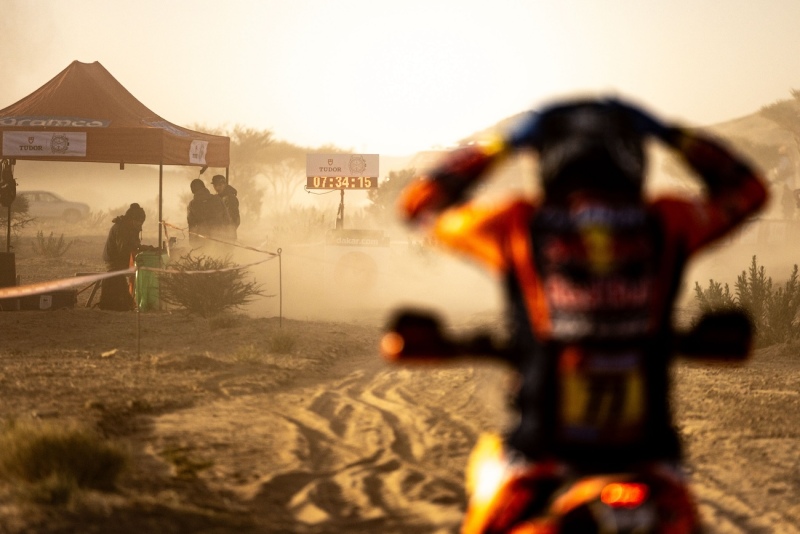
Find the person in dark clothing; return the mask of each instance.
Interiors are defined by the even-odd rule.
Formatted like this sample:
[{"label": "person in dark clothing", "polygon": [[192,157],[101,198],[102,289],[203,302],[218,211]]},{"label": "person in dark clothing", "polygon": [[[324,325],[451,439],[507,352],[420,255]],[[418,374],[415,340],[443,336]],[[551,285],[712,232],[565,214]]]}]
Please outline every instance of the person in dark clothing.
[{"label": "person in dark clothing", "polygon": [[[520,419],[502,441],[504,461],[544,465],[560,461],[579,469],[620,469],[633,464],[662,464],[679,476],[683,455],[670,404],[669,365],[673,357],[670,319],[687,261],[699,251],[728,234],[765,204],[767,196],[763,178],[748,164],[707,134],[661,121],[634,106],[615,99],[570,101],[527,114],[516,127],[485,142],[452,150],[436,168],[404,189],[400,204],[403,217],[414,224],[426,223],[438,243],[487,265],[504,282],[513,343],[509,363],[517,370],[520,384],[515,401]],[[538,154],[538,174],[543,193],[534,199],[516,198],[500,203],[468,202],[470,195],[499,162],[519,150]],[[666,195],[652,199],[644,195],[645,140],[658,140],[686,163],[706,189],[693,200]],[[478,532],[500,512],[473,499],[468,509],[464,532]]]},{"label": "person in dark clothing", "polygon": [[237,229],[240,224],[239,203],[237,196],[237,190],[228,184],[226,178],[222,175],[217,174],[212,179],[212,185],[218,196],[222,201],[225,208],[226,219],[223,232],[223,239],[235,241],[237,238]]},{"label": "person in dark clothing", "polygon": [[[112,219],[113,224],[109,232],[103,253],[103,258],[109,272],[128,269],[133,263],[133,259],[141,244],[140,235],[143,224],[146,218],[145,212],[138,203],[132,203],[125,214]],[[134,300],[130,290],[130,281],[128,276],[116,276],[102,280],[101,295],[98,306],[102,310],[126,311],[133,310],[135,306]]]},{"label": "person in dark clothing", "polygon": [[190,244],[195,247],[205,245],[204,237],[217,238],[222,238],[223,226],[225,222],[225,208],[220,197],[211,194],[201,179],[194,179],[189,186],[194,196],[187,206],[187,218]]}]

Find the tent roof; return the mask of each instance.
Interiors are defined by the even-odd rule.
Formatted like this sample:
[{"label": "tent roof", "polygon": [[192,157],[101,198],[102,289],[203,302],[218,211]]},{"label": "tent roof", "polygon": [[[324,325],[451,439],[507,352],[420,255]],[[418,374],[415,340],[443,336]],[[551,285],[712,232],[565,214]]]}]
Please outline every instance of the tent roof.
[{"label": "tent roof", "polygon": [[73,61],[70,65],[41,87],[24,98],[0,111],[0,133],[2,137],[2,157],[16,159],[181,165],[199,165],[213,167],[229,167],[230,141],[228,137],[205,134],[175,125],[154,113],[138,100],[98,62],[88,63]]}]

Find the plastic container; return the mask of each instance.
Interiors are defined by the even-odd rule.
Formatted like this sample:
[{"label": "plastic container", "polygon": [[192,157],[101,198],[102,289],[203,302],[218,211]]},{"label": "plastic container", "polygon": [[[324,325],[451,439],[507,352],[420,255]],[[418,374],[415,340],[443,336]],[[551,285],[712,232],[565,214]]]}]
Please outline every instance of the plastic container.
[{"label": "plastic container", "polygon": [[[135,284],[135,300],[139,311],[147,311],[160,309],[159,285],[159,273],[141,269],[137,269]],[[166,257],[159,251],[142,251],[137,254],[135,258],[135,267],[143,267],[162,268],[166,263]]]}]

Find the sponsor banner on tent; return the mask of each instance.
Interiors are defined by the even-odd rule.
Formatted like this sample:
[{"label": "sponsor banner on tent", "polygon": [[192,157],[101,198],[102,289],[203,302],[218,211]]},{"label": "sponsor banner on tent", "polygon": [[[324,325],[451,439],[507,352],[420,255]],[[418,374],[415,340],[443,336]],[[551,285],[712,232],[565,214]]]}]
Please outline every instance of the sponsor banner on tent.
[{"label": "sponsor banner on tent", "polygon": [[76,117],[48,116],[13,116],[0,118],[0,126],[7,127],[41,127],[60,128],[64,127],[79,128],[87,127],[90,128],[104,128],[109,126],[112,121],[103,119],[92,119]]},{"label": "sponsor banner on tent", "polygon": [[192,140],[190,147],[189,159],[190,163],[197,164],[206,164],[206,156],[208,145],[207,141],[196,140]]},{"label": "sponsor banner on tent", "polygon": [[8,132],[3,132],[2,153],[3,157],[14,156],[63,157],[63,156],[86,157],[86,132],[30,132],[18,131]]}]

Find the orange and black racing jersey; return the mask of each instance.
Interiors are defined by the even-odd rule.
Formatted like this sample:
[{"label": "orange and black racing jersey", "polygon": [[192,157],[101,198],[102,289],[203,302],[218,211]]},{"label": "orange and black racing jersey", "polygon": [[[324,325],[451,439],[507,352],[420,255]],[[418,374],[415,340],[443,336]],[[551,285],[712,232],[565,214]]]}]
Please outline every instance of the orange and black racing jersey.
[{"label": "orange and black racing jersey", "polygon": [[[435,180],[423,179],[408,186],[400,204],[410,219],[427,213],[433,216],[432,232],[439,243],[481,262],[503,278],[510,317],[513,364],[522,377],[516,402],[521,416],[507,443],[532,459],[555,457],[592,466],[599,460],[605,466],[640,460],[679,459],[680,449],[669,407],[669,364],[673,354],[670,338],[672,309],[687,260],[699,249],[730,231],[764,203],[767,195],[758,175],[714,141],[683,131],[678,146],[680,153],[707,184],[707,195],[693,200],[666,197],[650,201],[617,201],[579,193],[559,202],[516,200],[492,207],[471,203],[447,208],[447,188]],[[505,151],[496,147],[473,147],[443,164],[446,171],[473,180]]]}]

